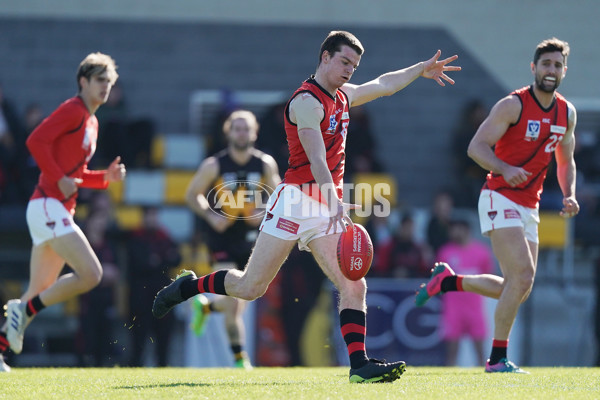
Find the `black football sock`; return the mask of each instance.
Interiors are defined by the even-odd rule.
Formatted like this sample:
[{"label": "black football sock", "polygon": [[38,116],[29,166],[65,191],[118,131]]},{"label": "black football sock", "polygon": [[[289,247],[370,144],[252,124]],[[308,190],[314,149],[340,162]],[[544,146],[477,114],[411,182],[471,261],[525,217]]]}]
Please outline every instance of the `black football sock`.
[{"label": "black football sock", "polygon": [[36,315],[39,311],[43,310],[46,306],[42,303],[40,298],[39,295],[38,295],[33,298],[27,302],[26,311],[26,313],[28,317],[32,317]]},{"label": "black football sock", "polygon": [[460,275],[452,275],[454,276],[449,276],[443,279],[441,285],[441,291],[445,293],[445,292],[456,291],[463,291],[462,282],[464,276]]},{"label": "black football sock", "polygon": [[213,293],[223,295],[227,295],[225,288],[224,281],[228,270],[220,270],[196,279],[187,280],[182,283],[180,288],[181,292],[181,296],[185,299],[188,299],[200,293]]},{"label": "black football sock", "polygon": [[238,344],[239,345],[231,345],[231,350],[234,356],[236,362],[237,361],[243,359],[245,355],[245,353],[242,346]]},{"label": "black football sock", "polygon": [[343,309],[340,313],[340,324],[343,337],[347,345],[351,368],[354,369],[360,368],[368,362],[365,346],[366,326],[366,314],[362,311],[351,309]]},{"label": "black football sock", "polygon": [[489,364],[492,365],[499,363],[502,358],[507,358],[507,354],[508,340],[503,341],[494,339],[491,353],[489,361]]}]

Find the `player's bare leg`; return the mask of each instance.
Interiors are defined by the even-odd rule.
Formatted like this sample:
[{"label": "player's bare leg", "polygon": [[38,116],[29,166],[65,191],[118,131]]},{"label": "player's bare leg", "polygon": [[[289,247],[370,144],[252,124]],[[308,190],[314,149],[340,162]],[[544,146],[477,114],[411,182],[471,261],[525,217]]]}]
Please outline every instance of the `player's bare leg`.
[{"label": "player's bare leg", "polygon": [[308,245],[315,259],[325,274],[333,283],[339,291],[340,300],[339,305],[341,330],[348,348],[351,368],[350,367],[349,380],[353,383],[384,382],[391,382],[399,378],[407,367],[403,361],[387,363],[367,357],[364,340],[366,335],[366,280],[363,278],[357,281],[352,281],[346,278],[340,270],[337,260],[337,245],[340,234],[333,234],[314,239]]},{"label": "player's bare leg", "polygon": [[296,242],[292,240],[284,240],[265,233],[260,232],[247,265],[244,271],[234,270],[220,270],[199,278],[191,271],[185,270],[170,284],[159,291],[153,303],[152,312],[156,318],[162,318],[176,305],[200,293],[215,293],[250,301],[262,296],[265,292],[289,254]]},{"label": "player's bare leg", "polygon": [[502,293],[499,297],[494,316],[494,338],[490,358],[486,363],[485,372],[502,372],[527,373],[507,359],[507,352],[509,335],[515,320],[520,304],[526,300],[530,293],[533,285],[536,270],[537,254],[537,244],[527,241],[522,227],[512,227],[499,229],[492,231],[490,236],[493,250],[499,262],[504,277]]},{"label": "player's bare leg", "polygon": [[[7,336],[11,349],[18,354],[22,351],[23,338],[25,329],[31,321],[34,315],[24,308],[31,299],[34,304],[37,299],[41,304],[40,308],[59,303],[90,290],[99,283],[102,275],[102,267],[81,230],[77,229],[74,232],[52,239],[41,245],[33,246],[31,255],[30,268],[30,282],[28,288],[19,300],[9,300],[7,307],[7,317],[8,321]],[[66,261],[66,263],[75,271],[58,277]]]},{"label": "player's bare leg", "polygon": [[225,278],[225,288],[227,295],[241,299],[248,300],[255,300],[263,295],[293,248],[296,244],[296,241],[285,240],[278,238],[263,232],[260,232],[247,265],[244,271],[234,270],[230,270]]},{"label": "player's bare leg", "polygon": [[495,313],[494,339],[507,340],[517,314],[520,304],[525,301],[531,290],[533,284],[536,268],[535,263],[537,256],[537,247],[534,243],[534,251],[532,255],[532,244],[525,239],[522,228],[505,228],[492,231],[490,236],[494,253],[499,261],[502,272],[504,276],[502,293],[499,298]]},{"label": "player's bare leg", "polygon": [[30,262],[30,273],[29,284],[27,289],[20,298],[22,302],[26,302],[51,286],[57,279],[65,264],[65,260],[56,253],[46,242],[32,247]]},{"label": "player's bare leg", "polygon": [[28,287],[20,299],[10,300],[7,305],[7,319],[2,329],[6,334],[13,352],[19,354],[22,350],[24,331],[34,317],[29,316],[25,309],[27,302],[52,285],[57,279],[65,263],[64,259],[57,254],[47,243],[32,246],[30,261],[30,275]]},{"label": "player's bare leg", "polygon": [[62,275],[49,287],[40,293],[40,298],[46,307],[48,306],[62,302],[92,289],[99,284],[102,278],[102,268],[100,263],[84,234],[78,228],[76,231],[60,237],[52,239],[48,242],[56,254],[64,260],[72,268],[74,272]]},{"label": "player's bare leg", "polygon": [[346,278],[342,273],[337,262],[337,245],[340,233],[321,237],[313,240],[308,245],[315,259],[327,277],[329,278],[339,291],[340,297],[339,309],[353,309],[362,311],[366,311],[366,280],[362,279],[357,281],[352,281]]}]

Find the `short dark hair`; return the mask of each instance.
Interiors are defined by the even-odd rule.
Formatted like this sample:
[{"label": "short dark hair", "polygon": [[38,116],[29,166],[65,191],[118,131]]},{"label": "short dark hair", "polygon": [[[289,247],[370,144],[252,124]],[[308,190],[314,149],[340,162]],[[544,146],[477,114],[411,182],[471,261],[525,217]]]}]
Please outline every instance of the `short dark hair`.
[{"label": "short dark hair", "polygon": [[327,36],[321,45],[319,56],[319,61],[318,65],[320,65],[322,56],[324,51],[328,51],[331,56],[340,51],[342,46],[346,45],[353,49],[360,56],[364,53],[364,49],[360,41],[352,34],[346,31],[331,31]]},{"label": "short dark hair", "polygon": [[540,42],[537,46],[534,55],[533,59],[533,63],[536,64],[541,56],[546,53],[554,52],[558,51],[563,55],[564,63],[566,66],[567,58],[570,52],[570,48],[568,43],[559,39],[555,37]]}]

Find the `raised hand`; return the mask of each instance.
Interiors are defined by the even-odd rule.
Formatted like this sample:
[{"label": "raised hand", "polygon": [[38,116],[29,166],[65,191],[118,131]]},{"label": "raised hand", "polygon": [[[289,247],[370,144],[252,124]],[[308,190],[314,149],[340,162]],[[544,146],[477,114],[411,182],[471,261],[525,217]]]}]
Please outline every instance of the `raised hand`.
[{"label": "raised hand", "polygon": [[438,50],[434,56],[430,59],[424,62],[423,63],[423,71],[420,75],[426,78],[435,80],[440,86],[445,86],[444,80],[452,84],[456,82],[444,73],[450,71],[460,71],[462,67],[458,66],[451,66],[447,65],[458,58],[458,54],[440,61],[438,60],[441,55],[441,50]]}]

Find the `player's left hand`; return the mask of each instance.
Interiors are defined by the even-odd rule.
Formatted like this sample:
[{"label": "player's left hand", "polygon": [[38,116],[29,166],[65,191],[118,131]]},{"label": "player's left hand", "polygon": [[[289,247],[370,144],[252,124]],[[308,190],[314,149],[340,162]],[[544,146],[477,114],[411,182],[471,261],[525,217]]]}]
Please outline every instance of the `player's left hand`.
[{"label": "player's left hand", "polygon": [[120,163],[121,159],[118,155],[111,163],[107,169],[105,176],[105,180],[109,182],[116,181],[123,181],[126,175],[126,169],[124,164]]},{"label": "player's left hand", "polygon": [[561,211],[560,212],[560,216],[564,217],[565,218],[569,218],[573,217],[579,213],[580,208],[577,201],[574,197],[567,197],[563,198],[563,207]]},{"label": "player's left hand", "polygon": [[458,66],[449,66],[447,65],[458,58],[458,54],[440,61],[437,61],[441,55],[441,50],[438,50],[434,56],[430,59],[424,62],[423,63],[423,71],[420,75],[426,78],[435,80],[440,86],[445,86],[444,80],[448,82],[453,85],[455,81],[446,75],[445,72],[450,71],[460,71],[462,67]]}]

